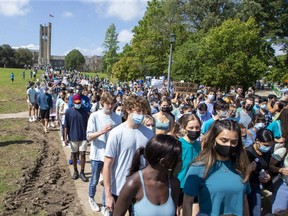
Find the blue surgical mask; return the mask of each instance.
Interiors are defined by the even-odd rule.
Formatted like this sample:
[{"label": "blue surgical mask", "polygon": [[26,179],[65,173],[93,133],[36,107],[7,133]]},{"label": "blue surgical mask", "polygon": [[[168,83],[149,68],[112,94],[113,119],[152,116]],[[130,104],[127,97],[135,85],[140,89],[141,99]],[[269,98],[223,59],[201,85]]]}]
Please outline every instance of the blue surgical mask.
[{"label": "blue surgical mask", "polygon": [[260,106],[261,109],[266,110],[267,109],[267,105],[265,104],[264,104]]},{"label": "blue surgical mask", "polygon": [[79,104],[74,104],[75,109],[80,109],[81,107],[81,103]]},{"label": "blue surgical mask", "polygon": [[270,147],[266,146],[260,146],[259,148],[259,152],[260,151],[264,153],[270,152],[268,151],[272,148],[269,146]]},{"label": "blue surgical mask", "polygon": [[144,118],[144,115],[140,114],[133,114],[132,117],[133,122],[138,125],[140,125],[142,122]]}]

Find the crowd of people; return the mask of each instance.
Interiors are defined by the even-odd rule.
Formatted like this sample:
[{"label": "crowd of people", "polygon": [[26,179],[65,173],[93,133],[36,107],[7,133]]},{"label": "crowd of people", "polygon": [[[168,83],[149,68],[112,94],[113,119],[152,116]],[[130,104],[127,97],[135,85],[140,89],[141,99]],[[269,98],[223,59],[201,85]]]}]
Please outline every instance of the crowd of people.
[{"label": "crowd of people", "polygon": [[[149,81],[138,80],[125,83],[110,83],[109,80],[86,76],[76,72],[45,71],[39,81],[27,83],[27,100],[29,111],[29,122],[41,120],[44,133],[48,133],[50,127],[59,127],[63,146],[69,146],[71,150],[70,164],[74,166],[73,180],[80,178],[89,188],[87,199],[93,211],[101,211],[103,215],[125,215],[126,211],[131,215],[182,215],[186,216],[197,215],[246,215],[261,216],[261,196],[263,189],[272,192],[271,213],[277,215],[288,210],[288,91],[280,98],[272,94],[267,97],[261,97],[250,87],[245,93],[242,86],[237,86],[226,93],[213,87],[199,86],[197,92],[181,93],[173,92],[173,88],[167,92],[166,86],[154,88]],[[90,144],[91,176],[90,180],[85,176],[86,152]],[[101,209],[94,198],[99,183],[103,184]]]}]

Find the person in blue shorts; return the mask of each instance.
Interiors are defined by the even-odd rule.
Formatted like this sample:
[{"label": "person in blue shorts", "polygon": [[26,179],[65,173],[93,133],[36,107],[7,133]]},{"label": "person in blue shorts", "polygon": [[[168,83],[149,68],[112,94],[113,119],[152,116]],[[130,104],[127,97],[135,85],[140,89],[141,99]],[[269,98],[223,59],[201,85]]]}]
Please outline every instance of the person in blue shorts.
[{"label": "person in blue shorts", "polygon": [[242,144],[240,127],[238,123],[232,120],[216,120],[211,127],[207,134],[203,137],[202,144],[203,148],[199,155],[191,165],[187,173],[183,191],[184,195],[183,204],[183,216],[190,216],[198,212],[192,212],[192,206],[197,195],[200,210],[197,214],[202,215],[216,216],[223,215],[249,215],[249,209],[247,199],[247,194],[249,194],[251,189],[248,181],[250,172],[249,165],[249,161]]}]

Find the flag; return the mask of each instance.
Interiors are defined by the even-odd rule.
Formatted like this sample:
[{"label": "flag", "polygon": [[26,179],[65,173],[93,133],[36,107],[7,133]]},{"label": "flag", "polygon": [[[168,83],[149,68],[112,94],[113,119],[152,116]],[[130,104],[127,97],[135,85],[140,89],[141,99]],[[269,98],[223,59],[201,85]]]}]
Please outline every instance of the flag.
[{"label": "flag", "polygon": [[54,15],[50,14],[49,13],[49,17],[55,18],[54,17]]}]

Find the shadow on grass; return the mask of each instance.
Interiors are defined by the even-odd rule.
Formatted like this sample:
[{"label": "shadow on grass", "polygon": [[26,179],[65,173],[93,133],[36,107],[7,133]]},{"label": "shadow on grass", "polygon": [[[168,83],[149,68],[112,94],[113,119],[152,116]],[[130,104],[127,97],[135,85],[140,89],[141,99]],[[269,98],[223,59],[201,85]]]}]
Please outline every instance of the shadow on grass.
[{"label": "shadow on grass", "polygon": [[11,140],[13,141],[8,141],[0,142],[0,147],[4,147],[9,145],[18,144],[32,144],[35,142],[31,140]]}]

